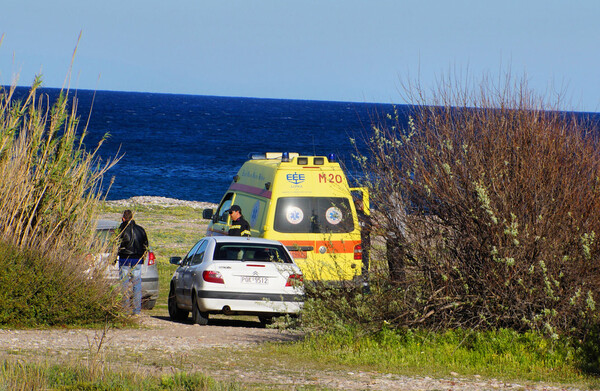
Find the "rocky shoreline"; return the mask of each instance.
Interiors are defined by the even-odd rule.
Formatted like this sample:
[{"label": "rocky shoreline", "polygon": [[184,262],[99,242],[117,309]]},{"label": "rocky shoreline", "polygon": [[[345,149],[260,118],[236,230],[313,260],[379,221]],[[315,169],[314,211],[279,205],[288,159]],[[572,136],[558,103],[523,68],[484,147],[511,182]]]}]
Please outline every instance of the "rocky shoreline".
[{"label": "rocky shoreline", "polygon": [[162,207],[174,207],[181,206],[190,207],[195,209],[216,208],[218,204],[207,202],[189,201],[157,196],[136,196],[128,199],[116,200],[106,200],[105,203],[109,206],[123,206],[148,205],[154,205]]}]

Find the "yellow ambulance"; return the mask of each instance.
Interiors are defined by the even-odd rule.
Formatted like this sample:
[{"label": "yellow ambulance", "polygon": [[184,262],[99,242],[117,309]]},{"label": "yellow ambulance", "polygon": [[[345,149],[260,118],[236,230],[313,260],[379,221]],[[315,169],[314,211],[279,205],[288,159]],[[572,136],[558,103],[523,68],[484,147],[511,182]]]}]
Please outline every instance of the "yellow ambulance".
[{"label": "yellow ambulance", "polygon": [[363,188],[350,188],[345,174],[333,156],[304,156],[291,152],[269,152],[262,154],[253,154],[234,177],[232,183],[220,202],[216,212],[211,209],[204,209],[203,218],[211,220],[206,235],[227,235],[230,223],[228,209],[234,204],[240,206],[244,217],[251,225],[251,236],[279,240],[290,250],[296,262],[303,272],[305,280],[336,281],[352,281],[361,282],[361,276],[369,265],[363,265],[360,227],[352,193],[360,191],[365,211],[368,214],[368,192]]}]

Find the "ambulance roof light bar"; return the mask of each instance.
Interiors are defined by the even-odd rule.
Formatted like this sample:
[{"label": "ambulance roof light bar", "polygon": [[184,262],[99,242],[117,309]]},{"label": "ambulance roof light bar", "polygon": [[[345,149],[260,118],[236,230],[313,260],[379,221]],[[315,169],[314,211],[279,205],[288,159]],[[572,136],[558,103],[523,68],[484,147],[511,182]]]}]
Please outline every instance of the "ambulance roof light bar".
[{"label": "ambulance roof light bar", "polygon": [[295,152],[273,152],[259,153],[253,152],[248,155],[248,160],[283,160],[283,154],[287,154],[288,161],[290,161],[294,158],[299,156],[299,153]]},{"label": "ambulance roof light bar", "polygon": [[253,153],[249,153],[248,158],[250,160],[263,160],[267,158],[265,153],[261,153],[251,152]]}]

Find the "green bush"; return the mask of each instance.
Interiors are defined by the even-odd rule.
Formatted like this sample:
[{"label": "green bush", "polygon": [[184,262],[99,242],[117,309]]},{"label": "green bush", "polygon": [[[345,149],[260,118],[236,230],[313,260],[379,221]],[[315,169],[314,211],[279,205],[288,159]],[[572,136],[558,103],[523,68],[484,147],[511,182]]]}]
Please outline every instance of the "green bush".
[{"label": "green bush", "polygon": [[100,185],[104,174],[118,159],[102,163],[96,156],[97,150],[87,151],[84,143],[85,129],[79,129],[79,119],[76,114],[77,101],[76,96],[69,105],[69,90],[62,91],[56,102],[51,105],[46,95],[37,96],[41,80],[37,78],[28,95],[22,100],[13,99],[15,87],[0,90],[0,260],[2,273],[0,277],[0,324],[21,325],[40,325],[98,323],[118,315],[119,310],[115,297],[100,274],[105,267],[90,255],[108,251],[94,239],[98,205],[101,198]]},{"label": "green bush", "polygon": [[582,339],[577,341],[579,365],[584,371],[598,375],[600,375],[600,324],[595,324],[585,333],[585,337]]},{"label": "green bush", "polygon": [[370,188],[372,202],[375,206],[373,236],[380,238],[385,248],[376,258],[386,259],[387,274],[371,273],[382,297],[373,311],[399,327],[456,328],[535,330],[554,338],[564,334],[582,338],[599,319],[600,277],[600,196],[600,154],[597,125],[582,115],[561,111],[558,103],[550,103],[530,90],[524,80],[514,82],[508,78],[495,85],[484,78],[474,89],[445,80],[429,96],[417,86],[407,91],[407,101],[411,102],[408,123],[403,123],[401,115],[390,115],[376,123],[366,138],[368,152],[357,159],[366,175],[363,185]]},{"label": "green bush", "polygon": [[21,250],[10,244],[0,243],[0,270],[4,270],[0,275],[0,324],[11,326],[23,326],[28,327],[42,325],[75,325],[99,323],[116,317],[120,308],[115,293],[101,275],[94,275],[81,269],[82,263],[69,258],[49,259],[34,250]]}]

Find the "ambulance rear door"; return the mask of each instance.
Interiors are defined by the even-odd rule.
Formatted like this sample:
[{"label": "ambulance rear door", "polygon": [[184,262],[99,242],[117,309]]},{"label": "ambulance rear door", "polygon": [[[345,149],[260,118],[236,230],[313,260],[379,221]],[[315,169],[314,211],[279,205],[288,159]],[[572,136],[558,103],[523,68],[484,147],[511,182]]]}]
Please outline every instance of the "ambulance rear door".
[{"label": "ambulance rear door", "polygon": [[360,274],[361,262],[354,259],[354,250],[357,243],[356,226],[348,197],[323,196],[292,196],[278,198],[276,202],[273,228],[284,242],[305,274],[306,280],[346,280],[351,279]]}]

